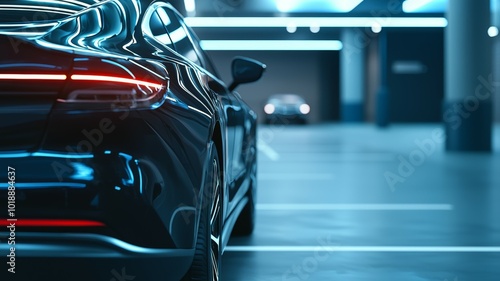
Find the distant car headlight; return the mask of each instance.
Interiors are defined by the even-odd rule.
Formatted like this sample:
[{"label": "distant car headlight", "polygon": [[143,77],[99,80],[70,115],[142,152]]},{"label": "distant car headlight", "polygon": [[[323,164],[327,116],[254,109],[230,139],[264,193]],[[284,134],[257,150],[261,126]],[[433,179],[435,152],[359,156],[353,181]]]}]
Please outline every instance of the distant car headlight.
[{"label": "distant car headlight", "polygon": [[273,114],[275,111],[275,106],[272,104],[266,104],[264,108],[264,112],[267,114]]},{"label": "distant car headlight", "polygon": [[310,106],[307,104],[304,104],[300,105],[299,109],[302,114],[304,114],[304,115],[309,113],[310,111]]}]

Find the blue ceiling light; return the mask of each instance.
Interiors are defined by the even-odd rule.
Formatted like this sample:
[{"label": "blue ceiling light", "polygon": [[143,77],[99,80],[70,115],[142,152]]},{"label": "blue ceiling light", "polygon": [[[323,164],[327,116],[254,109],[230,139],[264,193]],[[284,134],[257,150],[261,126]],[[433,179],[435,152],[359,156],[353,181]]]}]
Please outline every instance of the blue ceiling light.
[{"label": "blue ceiling light", "polygon": [[[195,0],[184,0],[184,4],[187,14],[191,16],[195,14],[196,10],[196,7]],[[160,10],[162,10],[161,8]]]},{"label": "blue ceiling light", "polygon": [[488,34],[490,37],[494,37],[498,36],[499,32],[499,29],[495,26],[490,26],[488,30]]},{"label": "blue ceiling light", "polygon": [[203,49],[208,50],[226,51],[230,50],[247,51],[338,51],[342,49],[342,43],[337,40],[202,40],[201,45]]},{"label": "blue ceiling light", "polygon": [[447,20],[443,17],[394,17],[390,18],[366,17],[188,17],[184,20],[190,27],[233,28],[249,27],[256,28],[276,28],[281,27],[285,28],[292,23],[296,27],[309,27],[314,26],[339,28],[344,27],[366,27],[371,28],[375,23],[383,28],[386,27],[447,27]]},{"label": "blue ceiling light", "polygon": [[299,1],[295,0],[276,0],[276,8],[281,12],[291,12],[296,6]]},{"label": "blue ceiling light", "polygon": [[[404,13],[446,13],[448,0],[405,0],[402,5]],[[491,11],[497,11],[499,2],[498,0],[490,0],[490,7]]]},{"label": "blue ceiling light", "polygon": [[402,6],[405,13],[442,13],[446,12],[447,0],[406,0],[403,4]]},{"label": "blue ceiling light", "polygon": [[292,12],[326,12],[347,13],[351,11],[364,1],[362,0],[275,0],[276,8],[281,12],[287,13]]},{"label": "blue ceiling light", "polygon": [[341,12],[345,12],[346,13],[351,11],[364,1],[362,0],[349,0],[351,1],[343,0],[338,0],[334,1],[330,1],[332,2],[331,5],[335,8]]}]

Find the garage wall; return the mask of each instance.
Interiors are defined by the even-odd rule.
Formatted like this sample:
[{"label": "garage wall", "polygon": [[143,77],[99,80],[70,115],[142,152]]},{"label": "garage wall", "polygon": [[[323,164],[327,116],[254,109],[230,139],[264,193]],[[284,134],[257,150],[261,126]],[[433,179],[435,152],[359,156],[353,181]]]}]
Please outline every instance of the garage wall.
[{"label": "garage wall", "polygon": [[390,99],[390,114],[391,122],[440,122],[442,118],[442,105],[444,93],[444,36],[443,29],[436,29],[400,30],[396,29],[388,32],[387,50],[388,70],[388,83]]},{"label": "garage wall", "polygon": [[335,51],[316,52],[302,51],[230,51],[209,51],[210,55],[223,80],[228,84],[232,81],[230,69],[232,58],[236,56],[244,56],[256,59],[266,64],[268,68],[262,79],[255,83],[242,85],[237,88],[242,97],[259,115],[260,122],[262,121],[263,107],[268,96],[277,93],[295,93],[303,96],[307,102],[311,105],[310,122],[314,123],[331,120],[339,120],[339,107],[338,103],[339,97],[339,52]]},{"label": "garage wall", "polygon": [[[311,106],[310,122],[314,123],[339,120],[339,52],[335,51],[323,52],[297,51],[208,51],[223,80],[229,84],[231,80],[230,67],[232,58],[239,55],[255,58],[267,64],[268,68],[263,78],[257,83],[242,85],[237,89],[245,101],[262,117],[264,103],[268,96],[277,93],[296,93],[302,95]],[[442,116],[442,104],[444,93],[444,69],[443,52],[444,42],[442,29],[417,29],[413,30],[391,29],[388,34],[388,85],[390,92],[390,114],[391,122],[441,122]],[[378,61],[377,40],[374,40],[367,51],[367,80],[365,112],[367,121],[372,123],[375,110],[374,96],[378,88],[379,70]],[[394,66],[400,64],[396,68],[403,68],[402,72],[395,71]]]}]

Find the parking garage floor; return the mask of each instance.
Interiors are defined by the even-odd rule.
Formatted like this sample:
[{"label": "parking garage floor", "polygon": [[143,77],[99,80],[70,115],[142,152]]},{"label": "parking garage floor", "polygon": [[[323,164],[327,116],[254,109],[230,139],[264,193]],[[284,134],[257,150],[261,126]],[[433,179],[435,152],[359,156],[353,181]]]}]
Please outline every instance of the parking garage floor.
[{"label": "parking garage floor", "polygon": [[441,125],[395,125],[382,130],[370,125],[339,125],[323,124],[308,126],[261,126],[259,130],[259,153],[257,223],[253,237],[233,237],[223,257],[223,280],[408,280],[473,281],[500,280],[500,127],[495,130],[495,153],[444,153]]}]

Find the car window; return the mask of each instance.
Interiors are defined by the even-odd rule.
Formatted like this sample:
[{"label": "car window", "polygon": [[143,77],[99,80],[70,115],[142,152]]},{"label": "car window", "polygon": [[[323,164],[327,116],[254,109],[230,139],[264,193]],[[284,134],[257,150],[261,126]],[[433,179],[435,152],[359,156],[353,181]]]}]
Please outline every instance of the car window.
[{"label": "car window", "polygon": [[185,24],[181,16],[167,5],[157,2],[152,4],[150,13],[146,12],[146,22],[143,22],[143,30],[149,37],[153,37],[156,41],[167,46],[198,65],[205,69],[220,80],[219,76],[212,62],[200,46],[199,40],[192,30]]},{"label": "car window", "polygon": [[191,28],[187,26],[183,20],[179,18],[179,20],[182,25],[186,31],[191,42],[202,64],[205,68],[207,70],[213,74],[214,76],[218,77],[217,71],[216,70],[212,62],[201,47],[199,41],[199,40],[196,35],[191,29]]},{"label": "car window", "polygon": [[158,10],[164,10],[160,8],[151,14],[149,25],[151,31],[151,35],[159,42],[173,49],[174,49],[174,47],[171,39],[168,33],[163,24],[163,22],[160,15],[162,13],[158,13]]},{"label": "car window", "polygon": [[156,11],[161,21],[168,32],[172,43],[174,44],[176,51],[186,58],[202,67],[204,67],[191,41],[185,28],[181,23],[175,12],[165,7],[159,7]]}]

